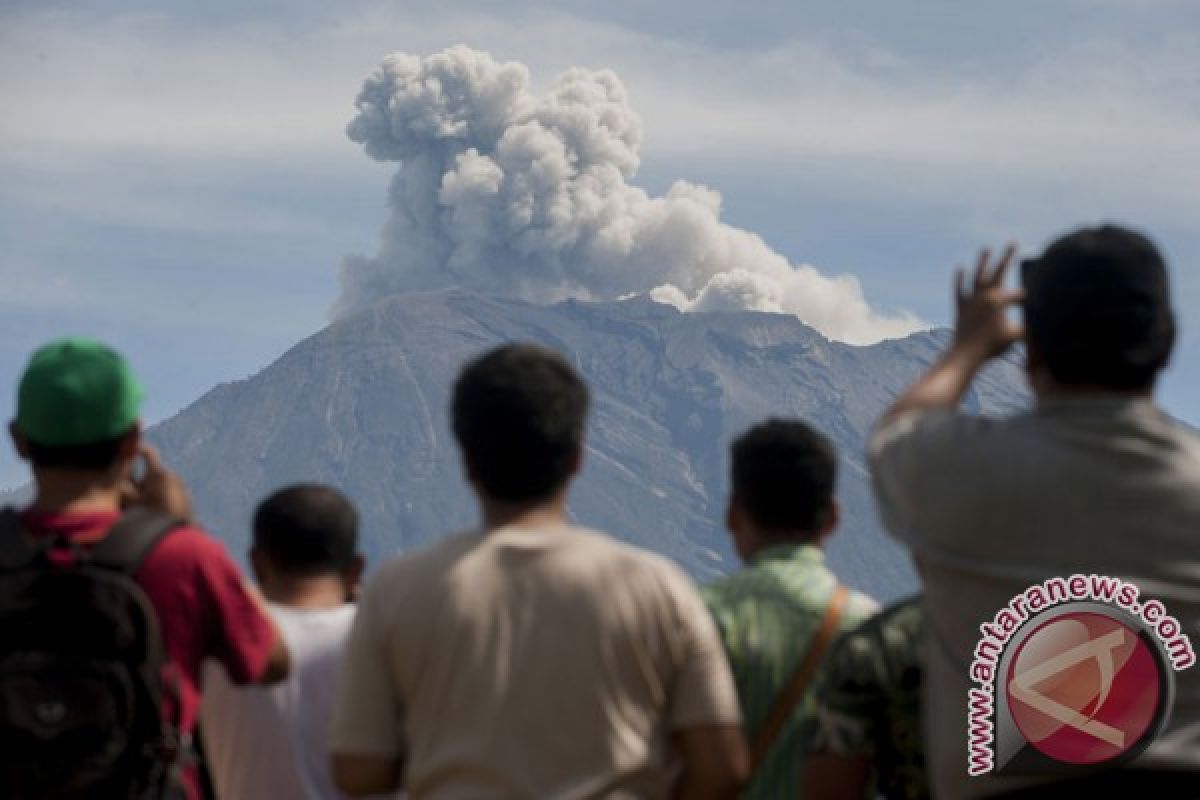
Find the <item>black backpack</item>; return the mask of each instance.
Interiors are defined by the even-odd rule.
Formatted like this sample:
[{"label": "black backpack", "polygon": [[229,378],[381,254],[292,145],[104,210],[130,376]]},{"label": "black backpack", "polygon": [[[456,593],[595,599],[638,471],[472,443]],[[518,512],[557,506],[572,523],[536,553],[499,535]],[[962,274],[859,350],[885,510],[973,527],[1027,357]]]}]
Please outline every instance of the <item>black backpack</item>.
[{"label": "black backpack", "polygon": [[[176,726],[164,721],[163,702],[178,687],[165,677],[166,658],[156,612],[133,577],[151,549],[181,521],[148,509],[127,510],[104,538],[92,546],[80,546],[56,537],[33,538],[23,529],[16,511],[5,509],[0,512],[0,790],[8,800],[58,800],[68,798],[155,799],[180,796],[179,768],[185,754]],[[49,557],[53,551],[66,551],[66,566]]]}]

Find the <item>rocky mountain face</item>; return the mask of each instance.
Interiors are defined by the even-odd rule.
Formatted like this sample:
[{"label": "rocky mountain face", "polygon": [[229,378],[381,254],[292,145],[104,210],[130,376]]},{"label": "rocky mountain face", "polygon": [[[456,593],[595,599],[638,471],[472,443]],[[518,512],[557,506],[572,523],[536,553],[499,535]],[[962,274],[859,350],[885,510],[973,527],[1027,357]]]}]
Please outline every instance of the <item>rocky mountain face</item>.
[{"label": "rocky mountain face", "polygon": [[[342,487],[361,509],[365,552],[374,561],[474,523],[476,513],[464,481],[446,413],[453,377],[467,358],[506,340],[533,340],[567,353],[592,386],[594,399],[585,469],[570,497],[575,519],[674,558],[701,581],[738,566],[722,524],[728,481],[727,446],[734,435],[769,415],[794,415],[806,419],[828,433],[841,449],[843,525],[830,544],[830,561],[848,583],[888,600],[916,586],[907,557],[879,531],[862,458],[865,435],[888,401],[936,357],[948,334],[937,331],[862,348],[831,342],[792,316],[749,312],[682,314],[670,307],[639,299],[616,303],[539,306],[456,291],[396,296],[305,339],[250,379],[218,386],[185,410],[150,430],[150,435],[192,487],[201,521],[240,555],[246,550],[253,507],[267,492],[294,481],[323,481]],[[1002,414],[1027,402],[1017,365],[1004,361],[984,376],[967,400],[968,408]]]}]

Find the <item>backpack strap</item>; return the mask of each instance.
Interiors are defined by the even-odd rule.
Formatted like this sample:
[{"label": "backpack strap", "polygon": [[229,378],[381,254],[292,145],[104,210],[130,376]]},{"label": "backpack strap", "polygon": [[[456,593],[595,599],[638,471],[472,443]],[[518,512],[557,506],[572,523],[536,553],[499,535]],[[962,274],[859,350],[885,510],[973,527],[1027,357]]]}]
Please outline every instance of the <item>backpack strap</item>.
[{"label": "backpack strap", "polygon": [[164,536],[184,525],[183,521],[167,513],[143,507],[132,507],[124,512],[105,537],[91,548],[89,562],[120,571],[129,576],[136,574],[150,552]]},{"label": "backpack strap", "polygon": [[788,683],[780,693],[753,741],[751,751],[751,772],[752,780],[762,765],[786,723],[805,694],[824,654],[838,629],[843,610],[850,592],[844,585],[837,584],[824,614],[820,627]]}]

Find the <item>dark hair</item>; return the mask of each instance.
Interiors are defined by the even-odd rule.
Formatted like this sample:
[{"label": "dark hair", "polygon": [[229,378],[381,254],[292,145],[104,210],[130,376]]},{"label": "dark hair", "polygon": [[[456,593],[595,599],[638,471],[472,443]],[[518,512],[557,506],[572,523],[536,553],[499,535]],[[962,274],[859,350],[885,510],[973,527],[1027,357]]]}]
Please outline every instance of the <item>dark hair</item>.
[{"label": "dark hair", "polygon": [[110,469],[118,460],[122,443],[133,432],[133,427],[117,436],[94,442],[66,445],[47,445],[26,439],[30,463],[35,467],[103,471]]},{"label": "dark hair", "polygon": [[559,353],[533,344],[509,344],[490,351],[467,364],[456,381],[452,405],[453,429],[474,479],[482,490],[498,500],[531,501],[548,497],[568,482],[582,450],[590,393],[582,379]]},{"label": "dark hair", "polygon": [[1024,315],[1029,345],[1053,378],[1061,384],[1135,391],[1151,388],[1160,370],[1167,364],[1175,339],[1175,320],[1170,304],[1167,266],[1152,242],[1140,233],[1110,225],[1073,232],[1054,241],[1040,258],[1022,262],[1021,278],[1026,292]]},{"label": "dark hair", "polygon": [[296,576],[309,576],[341,573],[353,565],[357,556],[358,515],[352,503],[333,487],[315,484],[298,484],[274,492],[258,506],[253,520],[254,545],[278,569]]},{"label": "dark hair", "polygon": [[837,469],[837,453],[829,439],[800,420],[772,418],[750,429],[735,440],[732,446],[732,495],[755,524],[767,533],[816,534],[828,521],[833,506]]}]

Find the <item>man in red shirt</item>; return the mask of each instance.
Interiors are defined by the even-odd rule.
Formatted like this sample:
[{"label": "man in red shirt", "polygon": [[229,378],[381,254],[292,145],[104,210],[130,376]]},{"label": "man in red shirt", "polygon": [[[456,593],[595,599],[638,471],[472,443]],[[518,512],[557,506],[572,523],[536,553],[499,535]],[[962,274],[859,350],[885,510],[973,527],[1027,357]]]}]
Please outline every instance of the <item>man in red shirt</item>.
[{"label": "man in red shirt", "polygon": [[[288,651],[257,590],[246,582],[220,542],[192,523],[190,497],[181,479],[163,466],[155,450],[143,441],[139,416],[142,389],[124,359],[106,346],[86,338],[68,338],[49,343],[34,354],[20,382],[16,417],[9,429],[18,454],[31,464],[36,490],[32,504],[19,515],[23,527],[34,536],[57,536],[88,547],[105,538],[125,508],[138,504],[162,511],[184,521],[154,546],[133,576],[152,604],[160,626],[168,669],[178,686],[178,704],[164,709],[186,740],[194,731],[201,699],[201,663],[210,658],[220,661],[232,681],[243,684],[271,684],[284,678],[288,670]],[[185,768],[183,779],[189,798],[200,797],[194,768]]]}]

